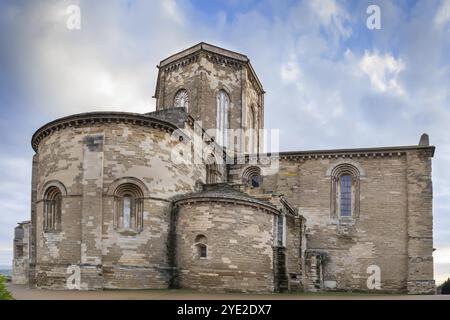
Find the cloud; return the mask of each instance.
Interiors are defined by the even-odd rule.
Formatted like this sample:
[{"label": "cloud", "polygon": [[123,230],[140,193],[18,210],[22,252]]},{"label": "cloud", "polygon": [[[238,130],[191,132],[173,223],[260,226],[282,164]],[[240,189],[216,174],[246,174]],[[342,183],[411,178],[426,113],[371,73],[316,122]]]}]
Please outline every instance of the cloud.
[{"label": "cloud", "polygon": [[280,72],[281,72],[281,79],[287,83],[291,82],[295,82],[299,80],[300,72],[300,68],[294,56],[292,59],[283,64],[282,64]]},{"label": "cloud", "polygon": [[10,262],[12,258],[12,248],[14,229],[17,223],[29,219],[30,213],[30,197],[31,187],[30,182],[31,162],[22,157],[16,157],[3,154],[0,158],[0,167],[2,171],[2,179],[0,183],[0,210],[3,214],[0,215],[0,265],[5,264]]},{"label": "cloud", "polygon": [[340,36],[347,38],[351,35],[351,29],[345,26],[346,22],[349,18],[348,13],[341,7],[337,4],[335,0],[313,0],[309,2],[313,12],[318,18],[321,24],[330,30],[337,30]]},{"label": "cloud", "polygon": [[405,65],[401,59],[395,59],[392,55],[387,53],[382,55],[376,52],[370,53],[366,51],[360,61],[359,66],[364,73],[368,76],[374,88],[382,93],[389,92],[393,92],[399,95],[403,95],[404,91],[398,82],[399,74],[405,69]]},{"label": "cloud", "polygon": [[437,26],[441,27],[448,23],[450,20],[450,0],[442,0],[441,5],[438,10],[435,17],[434,22]]},{"label": "cloud", "polygon": [[11,42],[10,52],[19,52],[16,63],[21,65],[19,72],[30,98],[38,103],[41,110],[54,117],[79,112],[98,110],[127,110],[133,112],[148,112],[154,109],[155,103],[152,97],[156,79],[156,64],[162,57],[162,52],[171,53],[191,43],[188,30],[184,25],[184,14],[189,9],[183,9],[173,0],[158,2],[134,2],[129,7],[120,1],[80,1],[80,5],[82,21],[80,30],[70,30],[66,28],[66,21],[69,16],[66,11],[68,3],[63,1],[48,1],[40,3],[9,3],[6,10],[0,14],[4,20],[10,19],[14,34],[18,40]]}]

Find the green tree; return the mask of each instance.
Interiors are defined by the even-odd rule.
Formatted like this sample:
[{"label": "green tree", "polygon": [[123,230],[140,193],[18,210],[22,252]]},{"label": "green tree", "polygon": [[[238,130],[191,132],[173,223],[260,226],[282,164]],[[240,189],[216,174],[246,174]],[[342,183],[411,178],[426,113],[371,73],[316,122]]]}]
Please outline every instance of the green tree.
[{"label": "green tree", "polygon": [[441,286],[441,294],[450,294],[450,278],[448,278]]},{"label": "green tree", "polygon": [[7,278],[2,275],[0,275],[0,300],[13,300],[13,298],[11,294],[7,289],[5,283]]}]

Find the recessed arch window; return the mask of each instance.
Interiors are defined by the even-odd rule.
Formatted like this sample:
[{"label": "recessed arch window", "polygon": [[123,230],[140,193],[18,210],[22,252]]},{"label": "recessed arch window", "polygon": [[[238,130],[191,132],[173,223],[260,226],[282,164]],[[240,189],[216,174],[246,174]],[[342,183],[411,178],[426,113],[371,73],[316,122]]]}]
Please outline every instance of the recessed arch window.
[{"label": "recessed arch window", "polygon": [[118,186],[114,194],[114,225],[116,229],[125,230],[133,230],[138,232],[143,229],[143,198],[144,196],[142,190],[136,185],[132,183],[125,183]]},{"label": "recessed arch window", "polygon": [[339,179],[340,186],[340,216],[345,217],[350,217],[352,214],[352,176],[347,174],[343,174]]},{"label": "recessed arch window", "polygon": [[257,153],[258,151],[258,146],[259,142],[258,135],[258,118],[256,108],[253,104],[250,108],[249,112],[248,131],[249,147],[248,149],[249,153]]},{"label": "recessed arch window", "polygon": [[61,226],[62,197],[62,194],[59,188],[55,186],[50,186],[46,191],[44,195],[44,202],[43,200],[44,208],[44,219],[43,224],[45,232],[56,231],[60,230]]},{"label": "recessed arch window", "polygon": [[175,95],[174,100],[174,107],[182,107],[186,109],[186,111],[188,111],[189,103],[189,95],[186,89],[179,89]]},{"label": "recessed arch window", "polygon": [[261,186],[262,182],[261,170],[260,168],[255,166],[251,166],[246,169],[243,174],[242,179],[243,183],[249,186],[251,186],[255,188],[259,188]]},{"label": "recessed arch window", "polygon": [[209,184],[214,184],[220,182],[220,174],[218,165],[214,155],[212,154],[211,154],[207,157],[206,162],[206,183]]},{"label": "recessed arch window", "polygon": [[357,167],[350,164],[344,163],[334,167],[331,173],[331,187],[332,191],[331,210],[332,217],[337,218],[355,218],[359,216],[360,204],[360,173]]},{"label": "recessed arch window", "polygon": [[224,90],[220,90],[217,94],[216,98],[217,112],[216,128],[217,130],[216,137],[216,141],[220,146],[227,147],[228,145],[228,141],[229,117],[229,111],[230,99],[228,95]]},{"label": "recessed arch window", "polygon": [[202,235],[197,235],[195,239],[195,244],[197,257],[201,259],[205,259],[208,257],[208,253],[207,240],[206,236]]}]

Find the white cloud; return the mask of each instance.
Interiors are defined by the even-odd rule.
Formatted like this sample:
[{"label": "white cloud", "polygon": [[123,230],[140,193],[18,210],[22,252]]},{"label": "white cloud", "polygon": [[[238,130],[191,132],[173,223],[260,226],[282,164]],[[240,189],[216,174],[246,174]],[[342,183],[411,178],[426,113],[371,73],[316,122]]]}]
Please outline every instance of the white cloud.
[{"label": "white cloud", "polygon": [[297,62],[295,57],[292,57],[292,58],[281,66],[281,77],[283,81],[287,83],[291,82],[295,82],[299,79],[300,73],[300,68],[298,62]]},{"label": "white cloud", "polygon": [[351,35],[351,29],[345,26],[345,22],[349,19],[349,16],[345,10],[337,4],[335,0],[311,0],[310,3],[312,9],[319,19],[322,25],[331,28],[336,28],[342,37],[347,38]]},{"label": "white cloud", "polygon": [[444,246],[446,247],[441,247],[437,249],[434,253],[434,262],[439,263],[446,263],[450,264],[450,246]]},{"label": "white cloud", "polygon": [[360,60],[359,65],[360,68],[369,78],[373,87],[378,91],[383,93],[391,91],[399,95],[403,95],[404,91],[398,82],[398,75],[405,69],[405,65],[401,59],[395,59],[392,55],[387,53],[382,55],[376,52],[370,53],[366,51]]},{"label": "white cloud", "polygon": [[[184,14],[190,10],[182,8],[173,0],[167,0],[159,2],[134,2],[129,8],[121,1],[108,2],[106,11],[103,2],[80,2],[82,18],[81,30],[67,30],[66,25],[66,3],[49,1],[40,3],[31,2],[20,6],[21,20],[29,22],[21,24],[17,22],[14,29],[17,40],[9,50],[18,52],[21,56],[21,75],[33,101],[37,101],[41,110],[53,117],[75,113],[98,110],[126,110],[132,112],[148,112],[154,110],[155,102],[152,98],[156,82],[156,65],[165,54],[170,54],[191,43],[189,27],[185,27]],[[10,8],[0,15],[7,18],[16,7],[13,3]],[[28,27],[34,26],[33,30]]]},{"label": "white cloud", "polygon": [[439,8],[436,14],[434,21],[437,26],[443,26],[450,21],[450,0],[442,0],[441,6]]},{"label": "white cloud", "polygon": [[175,0],[164,0],[161,2],[164,9],[164,10],[172,20],[179,24],[183,24],[184,22],[182,14],[182,9],[178,7],[178,6]]}]

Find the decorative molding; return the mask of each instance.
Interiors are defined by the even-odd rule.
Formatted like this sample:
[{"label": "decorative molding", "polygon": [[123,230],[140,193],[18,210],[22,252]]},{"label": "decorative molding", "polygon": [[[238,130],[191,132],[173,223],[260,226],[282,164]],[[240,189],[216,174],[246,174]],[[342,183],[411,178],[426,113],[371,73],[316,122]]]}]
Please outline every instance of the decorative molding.
[{"label": "decorative molding", "polygon": [[215,53],[210,52],[206,52],[206,57],[208,61],[214,64],[233,68],[233,69],[237,70],[241,69],[244,65],[244,63],[238,60],[228,57]]},{"label": "decorative molding", "polygon": [[307,151],[287,152],[260,154],[259,155],[253,154],[247,154],[238,156],[234,158],[234,164],[247,164],[250,160],[255,161],[261,161],[265,163],[271,163],[268,159],[277,160],[295,160],[299,161],[312,160],[337,159],[353,159],[376,158],[399,158],[405,156],[408,151],[419,151],[427,153],[428,157],[433,157],[435,148],[434,146],[425,147],[421,146],[401,146],[399,147],[384,147],[378,148],[356,149],[329,150]]},{"label": "decorative molding", "polygon": [[[178,129],[176,125],[147,115],[141,114],[121,112],[94,112],[90,113],[86,113],[73,115],[55,120],[45,125],[36,131],[32,138],[32,146],[35,152],[37,152],[39,144],[45,137],[49,136],[53,133],[67,128],[91,126],[96,124],[107,123],[122,123],[135,125],[154,128],[171,134],[174,130]],[[188,124],[191,125],[191,119],[188,119]]]},{"label": "decorative molding", "polygon": [[140,198],[149,197],[150,192],[149,191],[148,187],[140,179],[133,177],[122,177],[113,181],[109,186],[106,193],[104,195],[110,196],[114,196],[117,190],[117,188],[121,186],[126,184],[130,184],[135,186],[139,188],[142,195],[138,197]]},{"label": "decorative molding", "polygon": [[183,58],[184,59],[177,60],[165,66],[163,70],[166,72],[177,71],[179,68],[187,66],[193,63],[198,62],[199,58],[199,51],[195,53]]},{"label": "decorative molding", "polygon": [[[330,177],[336,175],[334,171],[338,168],[343,168],[343,166],[350,168],[349,170],[352,171],[353,175],[361,177],[365,177],[366,175],[365,171],[362,167],[361,164],[351,159],[348,159],[343,158],[339,159],[330,166],[329,167],[326,172],[326,177]],[[357,172],[353,172],[354,170],[356,168]]]},{"label": "decorative molding", "polygon": [[256,208],[263,211],[268,213],[272,213],[277,215],[281,213],[277,208],[265,203],[249,200],[240,199],[229,197],[231,198],[218,196],[216,197],[199,197],[185,198],[174,202],[174,205],[179,206],[191,205],[198,203],[216,203],[218,202],[233,205],[240,205],[249,207]]},{"label": "decorative molding", "polygon": [[40,189],[39,196],[40,194],[40,199],[37,200],[37,202],[42,201],[47,190],[51,187],[56,187],[61,192],[61,196],[64,197],[68,196],[67,195],[67,190],[63,183],[57,180],[51,180],[44,183],[44,184]]}]

